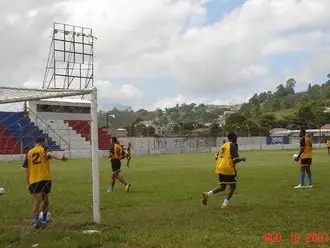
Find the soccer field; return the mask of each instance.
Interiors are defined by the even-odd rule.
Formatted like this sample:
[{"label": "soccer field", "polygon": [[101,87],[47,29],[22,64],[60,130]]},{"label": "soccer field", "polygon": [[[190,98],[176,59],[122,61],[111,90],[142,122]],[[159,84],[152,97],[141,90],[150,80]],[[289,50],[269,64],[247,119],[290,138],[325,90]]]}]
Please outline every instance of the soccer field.
[{"label": "soccer field", "polygon": [[[132,184],[131,193],[125,193],[123,186],[117,183],[114,193],[107,193],[110,175],[110,168],[107,159],[102,159],[100,164],[101,188],[101,211],[102,225],[92,225],[91,160],[73,160],[63,163],[53,160],[53,190],[51,198],[51,206],[52,222],[47,229],[35,231],[31,228],[31,200],[25,184],[24,173],[18,162],[0,162],[0,185],[6,189],[6,194],[0,197],[0,248],[17,247],[24,248],[31,247],[60,248],[124,247],[130,248],[147,247],[185,247],[189,248],[218,247],[232,248],[243,247],[329,247],[330,241],[326,244],[313,243],[311,233],[323,233],[323,237],[330,234],[330,157],[323,148],[314,152],[312,171],[314,188],[310,189],[293,189],[299,182],[299,167],[292,159],[293,151],[258,151],[242,152],[241,156],[246,156],[247,162],[238,164],[239,184],[228,209],[220,209],[224,194],[220,194],[210,199],[208,206],[203,206],[200,202],[201,193],[217,186],[217,177],[214,172],[215,162],[213,154],[185,154],[133,157],[130,170],[122,166],[123,176]],[[271,245],[264,240],[265,232],[282,235],[282,241]],[[290,243],[290,233],[300,233],[300,242],[296,244]],[[88,229],[98,229],[100,233],[87,235],[82,232]]]}]

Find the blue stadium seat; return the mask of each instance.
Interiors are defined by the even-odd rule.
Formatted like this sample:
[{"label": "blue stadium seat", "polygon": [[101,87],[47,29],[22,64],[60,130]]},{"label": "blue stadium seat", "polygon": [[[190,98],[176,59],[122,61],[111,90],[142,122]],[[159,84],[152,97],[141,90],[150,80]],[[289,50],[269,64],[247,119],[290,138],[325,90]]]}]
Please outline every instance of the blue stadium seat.
[{"label": "blue stadium seat", "polygon": [[14,138],[18,141],[22,140],[23,146],[25,151],[33,147],[33,142],[37,137],[44,136],[46,140],[46,146],[53,151],[59,151],[61,150],[60,146],[55,143],[48,135],[43,133],[39,128],[32,123],[28,116],[25,116],[24,112],[0,112],[0,123],[7,131],[11,133]]}]

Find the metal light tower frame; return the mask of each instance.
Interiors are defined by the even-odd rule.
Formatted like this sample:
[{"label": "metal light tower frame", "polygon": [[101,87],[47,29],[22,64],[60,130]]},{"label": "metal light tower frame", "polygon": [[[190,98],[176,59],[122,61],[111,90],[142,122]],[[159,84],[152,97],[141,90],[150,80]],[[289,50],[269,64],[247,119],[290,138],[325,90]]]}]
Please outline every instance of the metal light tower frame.
[{"label": "metal light tower frame", "polygon": [[43,89],[82,89],[94,87],[94,40],[96,38],[93,34],[92,29],[90,28],[55,22],[53,26],[52,38],[48,58],[46,69],[43,82]]}]

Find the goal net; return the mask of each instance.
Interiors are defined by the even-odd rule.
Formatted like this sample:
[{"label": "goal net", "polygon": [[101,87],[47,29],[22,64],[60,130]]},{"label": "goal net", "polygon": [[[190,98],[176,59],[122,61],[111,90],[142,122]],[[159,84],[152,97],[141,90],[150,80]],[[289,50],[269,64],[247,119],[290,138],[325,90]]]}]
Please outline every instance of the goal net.
[{"label": "goal net", "polygon": [[[93,209],[92,219],[94,223],[100,223],[100,214],[99,159],[102,152],[99,148],[107,151],[110,140],[106,131],[98,129],[97,98],[97,88],[76,90],[60,89],[51,89],[45,90],[21,88],[0,87],[0,172],[0,188],[4,188],[3,201],[10,201],[4,205],[11,206],[11,203],[22,201],[18,206],[22,206],[19,211],[8,207],[6,215],[13,217],[16,211],[22,215],[17,217],[17,226],[22,226],[19,220],[26,219],[31,225],[31,206],[26,204],[30,201],[25,178],[24,170],[17,175],[17,163],[21,164],[28,150],[33,147],[33,141],[40,136],[45,138],[45,145],[54,153],[60,155],[65,154],[70,159],[66,162],[51,160],[51,166],[53,177],[52,181],[53,187],[50,202],[50,212],[54,223],[66,223],[66,227],[81,225],[81,221],[90,222],[89,212]],[[13,220],[4,219],[10,225],[14,225]],[[88,185],[92,180],[92,188]],[[81,100],[83,95],[87,100]]]}]

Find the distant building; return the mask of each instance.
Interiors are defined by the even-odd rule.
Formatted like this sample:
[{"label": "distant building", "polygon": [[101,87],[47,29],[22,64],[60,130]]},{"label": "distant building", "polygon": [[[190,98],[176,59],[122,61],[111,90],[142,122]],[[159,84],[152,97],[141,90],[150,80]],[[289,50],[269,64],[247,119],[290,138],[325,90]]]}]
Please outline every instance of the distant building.
[{"label": "distant building", "polygon": [[126,129],[122,128],[117,128],[119,129],[111,130],[111,136],[122,137],[127,137],[128,132],[127,131]]},{"label": "distant building", "polygon": [[165,135],[165,136],[170,133],[171,133],[172,130],[171,127],[167,126],[163,126],[155,125],[153,126],[155,130],[155,135]]},{"label": "distant building", "polygon": [[[325,138],[330,137],[330,128],[321,128],[319,129],[310,129],[306,130],[307,135],[311,137],[313,141],[313,143],[323,143]],[[280,131],[272,133],[271,133],[270,137],[291,137],[291,141],[292,143],[296,143],[299,142],[299,136],[300,130],[287,130],[283,131]],[[329,126],[324,126],[327,127]]]},{"label": "distant building", "polygon": [[146,126],[146,127],[151,126],[153,126],[153,122],[151,121],[143,121],[139,123]]},{"label": "distant building", "polygon": [[268,132],[271,134],[281,132],[290,131],[288,129],[282,128],[276,128],[272,129]]},{"label": "distant building", "polygon": [[226,118],[227,116],[233,114],[237,112],[238,111],[232,110],[228,110],[226,111],[225,111],[223,115],[219,116],[217,123],[221,126],[225,125],[226,123],[225,124]]},{"label": "distant building", "polygon": [[330,124],[325,124],[325,125],[320,128],[322,129],[330,129]]}]

